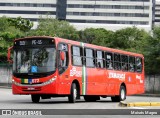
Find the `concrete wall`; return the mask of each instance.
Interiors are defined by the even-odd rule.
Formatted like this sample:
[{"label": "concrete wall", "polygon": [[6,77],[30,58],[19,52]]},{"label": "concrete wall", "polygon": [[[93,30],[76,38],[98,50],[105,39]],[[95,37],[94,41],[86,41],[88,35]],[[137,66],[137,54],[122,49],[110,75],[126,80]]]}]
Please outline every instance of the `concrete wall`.
[{"label": "concrete wall", "polygon": [[154,93],[152,94],[156,93],[154,94],[159,93],[160,95],[160,75],[147,75],[145,79],[145,89],[146,93]]},{"label": "concrete wall", "polygon": [[[152,93],[154,94],[159,93],[160,95],[160,75],[147,75],[145,79],[145,89],[146,93]],[[8,65],[5,65],[1,66],[0,64],[0,86],[10,86],[12,81],[12,67]]]},{"label": "concrete wall", "polygon": [[12,67],[9,65],[0,65],[0,86],[9,86],[11,84],[12,80]]}]

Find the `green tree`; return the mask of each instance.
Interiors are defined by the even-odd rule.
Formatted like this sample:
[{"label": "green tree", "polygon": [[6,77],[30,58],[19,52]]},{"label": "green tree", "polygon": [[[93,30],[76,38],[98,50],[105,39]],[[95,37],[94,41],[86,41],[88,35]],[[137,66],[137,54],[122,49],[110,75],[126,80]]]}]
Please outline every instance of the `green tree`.
[{"label": "green tree", "polygon": [[92,42],[95,38],[95,30],[97,29],[91,28],[87,28],[84,30],[79,31],[79,39],[77,40],[87,43],[92,43]]},{"label": "green tree", "polygon": [[4,17],[0,17],[0,32],[2,32],[6,30],[9,26],[9,22],[7,21],[7,17],[3,16]]},{"label": "green tree", "polygon": [[97,44],[101,46],[110,47],[110,42],[111,42],[114,35],[114,32],[112,31],[106,30],[102,28],[99,28],[94,31],[95,37],[95,38],[96,39],[92,40],[92,44],[98,45]]},{"label": "green tree", "polygon": [[9,47],[13,45],[13,40],[17,38],[23,37],[24,35],[22,32],[12,27],[13,28],[9,27],[11,28],[8,28],[8,31],[2,32],[0,34],[0,60],[4,62],[6,62],[7,51]]},{"label": "green tree", "polygon": [[33,30],[32,29],[29,33],[30,36],[40,35],[41,36],[53,36],[65,38],[70,39],[76,40],[78,38],[78,34],[76,30],[73,26],[69,24],[70,23],[66,21],[62,21],[55,19],[51,18],[48,16],[44,18],[40,18],[40,20],[39,20],[37,29]]},{"label": "green tree", "polygon": [[146,67],[146,73],[149,74],[160,74],[160,68],[159,70],[160,60],[160,27],[155,27],[153,30],[153,37],[149,39],[151,40],[148,41],[148,45],[146,47],[145,55],[146,65],[145,63]]},{"label": "green tree", "polygon": [[1,21],[0,24],[2,27],[0,29],[0,62],[5,62],[7,61],[6,57],[7,59],[7,50],[12,44],[13,46],[13,41],[15,38],[19,38],[24,36],[24,32],[21,31],[13,26],[10,25],[10,22],[9,22],[7,17],[1,17],[0,20]]},{"label": "green tree", "polygon": [[128,27],[130,28],[120,29],[122,30],[117,30],[114,35],[113,39],[110,44],[112,44],[109,46],[116,48],[124,49],[128,49],[138,47],[140,42],[146,38],[146,34],[148,33],[143,30],[139,29],[135,27]]},{"label": "green tree", "polygon": [[97,29],[93,28],[87,28],[84,30],[79,31],[79,41],[81,41],[87,43],[96,44],[94,45],[108,46],[110,45],[110,41],[113,36],[114,32],[106,30],[102,28],[95,28]]},{"label": "green tree", "polygon": [[24,32],[28,32],[30,29],[31,31],[31,29],[33,26],[33,22],[29,21],[31,20],[20,18],[22,17],[18,17],[14,19],[12,18],[8,18],[8,20],[11,26],[15,26],[15,28],[17,28]]}]

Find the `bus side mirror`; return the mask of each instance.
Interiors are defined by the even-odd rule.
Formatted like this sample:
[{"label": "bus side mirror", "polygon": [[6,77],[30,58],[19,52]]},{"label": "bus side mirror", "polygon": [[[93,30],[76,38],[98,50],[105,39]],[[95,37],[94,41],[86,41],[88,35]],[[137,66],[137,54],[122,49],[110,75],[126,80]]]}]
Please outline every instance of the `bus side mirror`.
[{"label": "bus side mirror", "polygon": [[13,48],[13,46],[8,48],[7,60],[9,63],[13,63],[13,60],[11,58],[11,51]]},{"label": "bus side mirror", "polygon": [[60,53],[60,58],[63,62],[65,59],[65,54],[62,50]]}]

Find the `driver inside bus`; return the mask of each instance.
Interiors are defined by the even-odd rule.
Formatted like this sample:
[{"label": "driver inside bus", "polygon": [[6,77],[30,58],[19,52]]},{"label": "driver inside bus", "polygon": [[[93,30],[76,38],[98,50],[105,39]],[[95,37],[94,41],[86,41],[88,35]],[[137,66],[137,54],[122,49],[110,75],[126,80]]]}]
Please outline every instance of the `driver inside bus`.
[{"label": "driver inside bus", "polygon": [[27,73],[29,70],[30,64],[29,55],[29,51],[24,51],[26,52],[23,52],[21,56],[22,64],[20,67],[19,71],[21,72],[19,73]]}]

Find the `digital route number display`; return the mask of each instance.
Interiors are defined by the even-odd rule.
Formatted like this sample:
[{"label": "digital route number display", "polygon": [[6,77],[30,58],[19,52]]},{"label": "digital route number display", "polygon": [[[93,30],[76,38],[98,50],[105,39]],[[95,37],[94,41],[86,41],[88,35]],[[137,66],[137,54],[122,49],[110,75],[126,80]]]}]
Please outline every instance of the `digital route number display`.
[{"label": "digital route number display", "polygon": [[54,39],[28,39],[26,40],[18,40],[14,42],[14,46],[30,46],[43,45],[49,45],[54,44]]}]

